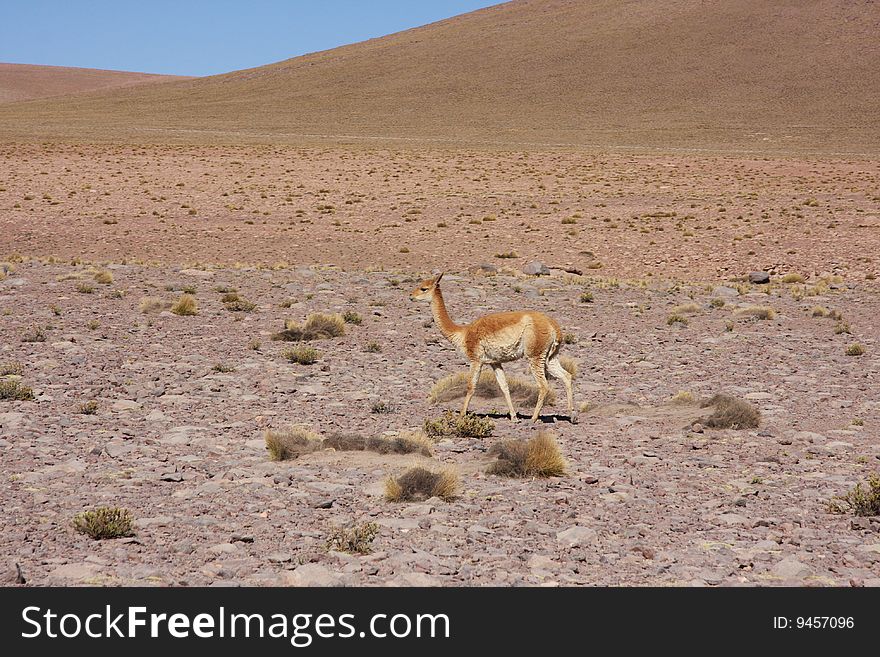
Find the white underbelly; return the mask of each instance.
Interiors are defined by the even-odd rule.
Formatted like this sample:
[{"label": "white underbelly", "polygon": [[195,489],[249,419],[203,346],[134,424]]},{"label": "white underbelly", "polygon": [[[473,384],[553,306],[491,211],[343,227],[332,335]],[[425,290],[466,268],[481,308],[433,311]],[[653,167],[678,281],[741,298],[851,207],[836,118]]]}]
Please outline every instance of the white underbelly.
[{"label": "white underbelly", "polygon": [[521,341],[517,341],[516,343],[508,345],[484,345],[480,359],[484,362],[507,362],[516,360],[522,358],[524,354],[524,347]]}]

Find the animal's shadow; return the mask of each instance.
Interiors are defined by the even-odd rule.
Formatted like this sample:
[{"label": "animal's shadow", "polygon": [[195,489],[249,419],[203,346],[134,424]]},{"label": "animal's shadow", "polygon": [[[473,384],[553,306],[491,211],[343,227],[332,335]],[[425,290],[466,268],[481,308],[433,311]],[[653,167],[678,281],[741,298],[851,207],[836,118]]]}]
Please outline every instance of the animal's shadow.
[{"label": "animal's shadow", "polygon": [[[567,415],[557,414],[550,414],[548,415],[539,415],[538,422],[545,424],[555,424],[559,422],[564,421],[571,423],[571,417]],[[472,412],[468,413],[478,417],[496,420],[509,420],[509,415],[506,413],[490,413]],[[527,414],[517,413],[516,416],[518,420],[523,421],[527,423],[531,423],[531,415]]]}]

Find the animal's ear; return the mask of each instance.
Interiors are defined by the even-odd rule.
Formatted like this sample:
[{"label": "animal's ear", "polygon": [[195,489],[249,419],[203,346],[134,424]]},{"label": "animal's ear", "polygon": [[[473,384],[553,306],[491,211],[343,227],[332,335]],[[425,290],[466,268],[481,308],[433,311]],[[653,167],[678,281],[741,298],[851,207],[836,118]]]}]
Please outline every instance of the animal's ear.
[{"label": "animal's ear", "polygon": [[434,285],[438,284],[442,278],[445,272],[441,272],[434,280]]}]

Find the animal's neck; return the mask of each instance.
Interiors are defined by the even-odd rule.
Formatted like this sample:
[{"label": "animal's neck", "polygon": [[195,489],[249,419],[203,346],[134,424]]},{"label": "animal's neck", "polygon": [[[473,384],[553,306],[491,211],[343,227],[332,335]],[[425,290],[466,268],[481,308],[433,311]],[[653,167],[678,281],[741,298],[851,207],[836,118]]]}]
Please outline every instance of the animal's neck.
[{"label": "animal's neck", "polygon": [[453,336],[461,332],[464,327],[456,324],[449,316],[441,291],[438,286],[435,290],[431,302],[432,312],[434,319],[443,335],[448,339],[453,340]]}]

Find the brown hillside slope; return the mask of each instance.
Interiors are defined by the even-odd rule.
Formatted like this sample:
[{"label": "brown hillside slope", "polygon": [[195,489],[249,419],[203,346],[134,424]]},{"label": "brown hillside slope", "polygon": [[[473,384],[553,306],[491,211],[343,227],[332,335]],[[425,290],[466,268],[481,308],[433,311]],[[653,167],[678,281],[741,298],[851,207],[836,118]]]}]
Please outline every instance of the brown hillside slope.
[{"label": "brown hillside slope", "polygon": [[119,88],[149,83],[186,79],[176,76],[81,68],[0,63],[0,103],[14,102],[86,92]]},{"label": "brown hillside slope", "polygon": [[880,2],[841,0],[519,0],[394,35],[249,70],[190,81],[92,94],[60,102],[42,101],[0,108],[0,130],[8,135],[73,135],[115,139],[208,141],[245,140],[383,139],[501,144],[556,143],[630,147],[731,147],[743,149],[877,152],[880,140],[876,111],[880,101]]}]

